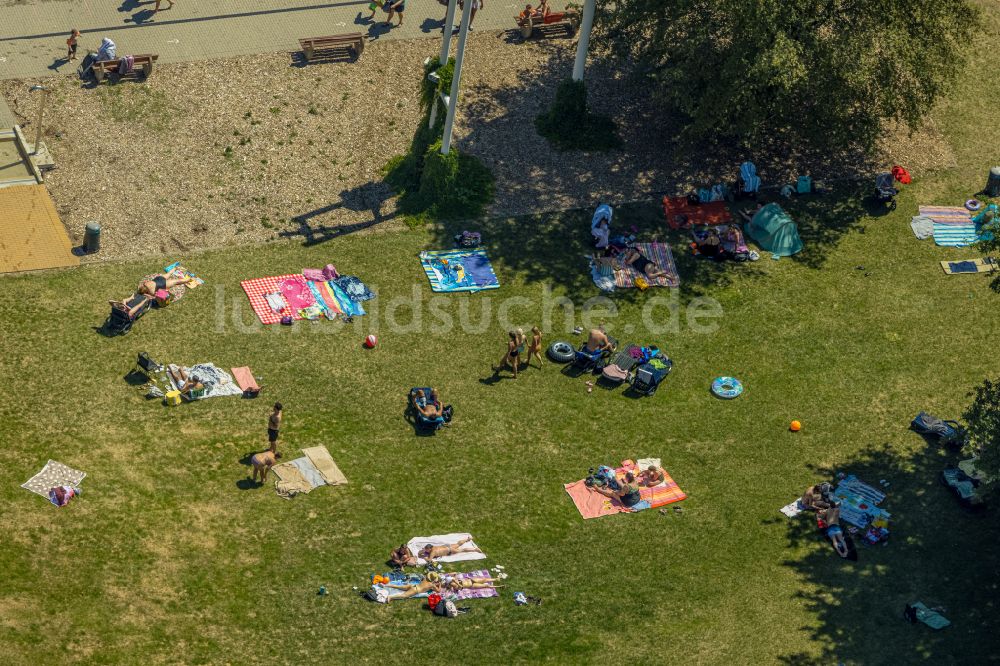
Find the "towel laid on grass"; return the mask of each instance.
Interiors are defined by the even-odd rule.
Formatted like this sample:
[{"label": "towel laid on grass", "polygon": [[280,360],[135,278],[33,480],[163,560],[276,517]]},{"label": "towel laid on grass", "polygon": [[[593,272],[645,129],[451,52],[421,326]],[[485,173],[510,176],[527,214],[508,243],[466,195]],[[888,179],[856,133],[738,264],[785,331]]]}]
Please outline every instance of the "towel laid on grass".
[{"label": "towel laid on grass", "polygon": [[275,490],[279,496],[290,499],[297,494],[307,494],[317,487],[328,484],[323,475],[307,455],[272,467],[272,472],[276,475]]},{"label": "towel laid on grass", "polygon": [[231,369],[232,376],[241,390],[241,391],[245,391],[249,389],[258,390],[260,389],[249,367],[244,366]]},{"label": "towel laid on grass", "polygon": [[[169,364],[168,367],[175,373],[182,369],[187,377],[201,382],[205,388],[204,393],[196,399],[202,399],[216,397],[242,395],[242,390],[230,374],[211,363],[203,363],[188,367],[182,367],[175,364]],[[170,381],[172,388],[179,390],[180,387],[171,374]]]},{"label": "towel laid on grass", "polygon": [[963,225],[971,222],[971,215],[969,211],[961,207],[933,206],[919,206],[918,210],[919,216],[929,218],[937,224],[946,225]]},{"label": "towel laid on grass", "polygon": [[[419,552],[428,544],[435,546],[452,545],[472,536],[468,533],[453,533],[441,535],[435,535],[427,537],[416,537],[409,540],[407,546],[413,556],[417,557]],[[451,555],[435,558],[435,562],[444,563],[486,559],[487,555],[477,550],[472,551],[465,550]],[[462,549],[478,548],[473,540],[463,545]],[[427,563],[424,558],[417,558],[417,565],[421,566]]]},{"label": "towel laid on grass", "polygon": [[318,472],[327,485],[337,486],[347,484],[348,480],[338,467],[325,446],[317,446],[302,449],[303,454],[308,458],[312,465]]},{"label": "towel laid on grass", "polygon": [[619,288],[628,288],[635,287],[635,278],[641,275],[650,286],[667,287],[677,287],[680,282],[675,263],[669,245],[662,243],[637,243],[633,246],[645,257],[654,263],[666,275],[655,278],[651,278],[635,270],[632,265],[623,265],[614,269],[615,286]]},{"label": "towel laid on grass", "polygon": [[853,475],[849,475],[839,483],[832,493],[835,499],[840,502],[840,514],[843,521],[850,524],[863,529],[876,520],[890,521],[891,516],[888,512],[876,506],[885,499],[885,494],[860,480]]},{"label": "towel laid on grass", "polygon": [[84,472],[71,468],[64,464],[50,459],[39,472],[20,486],[49,500],[49,490],[58,486],[69,486],[74,487],[78,486],[86,476]]},{"label": "towel laid on grass", "polygon": [[[425,251],[420,253],[419,259],[434,292],[451,292],[474,291],[499,288],[499,283],[485,250],[481,249],[466,249],[443,251]],[[456,279],[456,273],[453,269],[461,265],[461,279]]]},{"label": "towel laid on grass", "polygon": [[[665,473],[665,482],[652,488],[640,488],[641,508],[637,507],[630,508],[626,507],[617,499],[611,499],[587,487],[584,480],[563,485],[584,519],[590,519],[620,513],[633,513],[646,508],[655,508],[686,499],[686,495],[679,487],[669,474]],[[624,472],[624,468],[617,468],[616,473],[620,475]]]},{"label": "towel laid on grass", "polygon": [[975,225],[970,221],[962,224],[943,224],[935,221],[933,227],[933,235],[935,243],[940,246],[953,247],[964,247],[975,243],[979,237],[977,233]]},{"label": "towel laid on grass", "polygon": [[[498,590],[494,588],[484,588],[480,589],[464,589],[457,592],[443,592],[442,597],[455,601],[476,598],[486,598],[499,596]],[[491,576],[489,570],[477,570],[473,571],[460,573],[455,577],[459,579],[486,578]],[[402,594],[405,591],[394,588],[388,587],[380,583],[371,586],[377,590],[383,590],[388,594],[390,598],[394,598]],[[407,598],[425,598],[429,596],[429,592],[423,592]]]},{"label": "towel laid on grass", "polygon": [[942,261],[940,262],[945,274],[951,275],[956,274],[965,274],[988,273],[994,272],[1000,268],[997,261],[990,257],[959,261]]},{"label": "towel laid on grass", "polygon": [[163,269],[163,274],[178,278],[192,278],[192,281],[184,284],[184,288],[193,289],[204,284],[204,280],[189,271],[177,261],[167,266]]},{"label": "towel laid on grass", "polygon": [[794,517],[798,515],[804,511],[798,499],[781,508],[780,511],[782,513],[786,516],[790,518]]}]

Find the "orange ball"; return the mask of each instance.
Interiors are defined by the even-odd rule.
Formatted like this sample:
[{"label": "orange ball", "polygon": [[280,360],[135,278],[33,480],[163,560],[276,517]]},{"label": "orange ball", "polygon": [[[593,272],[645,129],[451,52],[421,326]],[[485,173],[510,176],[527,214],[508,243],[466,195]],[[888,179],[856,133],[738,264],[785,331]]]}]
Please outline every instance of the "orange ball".
[{"label": "orange ball", "polygon": [[790,424],[790,430],[794,432],[796,432],[800,431],[802,427],[801,423],[797,420],[793,420]]}]

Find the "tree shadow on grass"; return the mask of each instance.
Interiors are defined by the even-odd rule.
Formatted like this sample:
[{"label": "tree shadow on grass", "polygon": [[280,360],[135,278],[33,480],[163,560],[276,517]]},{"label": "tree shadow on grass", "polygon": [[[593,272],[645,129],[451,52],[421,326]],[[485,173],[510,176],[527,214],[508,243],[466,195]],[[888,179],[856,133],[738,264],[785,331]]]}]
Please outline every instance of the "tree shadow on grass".
[{"label": "tree shadow on grass", "polygon": [[[302,238],[305,246],[313,246],[343,236],[370,228],[395,218],[396,212],[385,215],[381,211],[392,194],[389,188],[379,183],[368,183],[340,193],[340,200],[293,217],[291,221],[297,224],[295,228],[278,232],[279,236],[285,238]],[[322,222],[323,217],[341,209],[345,209],[357,212],[370,212],[371,220],[350,224],[326,224]]]},{"label": "tree shadow on grass", "polygon": [[[817,467],[816,473],[832,480],[837,472],[852,473],[876,488],[881,479],[890,482],[886,500],[880,505],[892,515],[888,545],[869,546],[857,535],[858,562],[841,560],[824,541],[810,513],[786,521],[789,545],[809,544],[807,556],[782,563],[795,571],[810,588],[795,595],[795,603],[803,604],[816,621],[798,629],[811,637],[820,648],[820,657],[800,652],[781,656],[784,664],[849,663],[986,663],[997,655],[1000,643],[995,630],[995,603],[999,593],[995,574],[1000,563],[995,544],[1000,533],[995,522],[967,512],[938,481],[939,472],[955,458],[942,449],[927,447],[912,453],[885,444],[867,447],[837,470]],[[921,601],[929,606],[943,605],[953,626],[937,633],[923,624],[910,625],[901,617],[905,604]]]}]

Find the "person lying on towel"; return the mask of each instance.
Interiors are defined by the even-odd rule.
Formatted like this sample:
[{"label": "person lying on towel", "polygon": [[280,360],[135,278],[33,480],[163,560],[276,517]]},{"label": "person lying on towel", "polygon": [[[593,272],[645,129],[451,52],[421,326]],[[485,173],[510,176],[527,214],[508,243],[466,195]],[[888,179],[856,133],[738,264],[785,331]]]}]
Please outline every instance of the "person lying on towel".
[{"label": "person lying on towel", "polygon": [[437,558],[456,554],[462,552],[482,552],[477,546],[467,546],[473,539],[469,537],[454,544],[448,544],[435,546],[431,544],[425,545],[416,556],[411,554],[408,547],[405,543],[390,553],[390,561],[395,565],[400,567],[407,566],[417,566],[419,558],[431,562]]},{"label": "person lying on towel", "polygon": [[489,576],[485,577],[478,576],[472,577],[459,577],[459,573],[447,573],[443,575],[443,580],[446,587],[450,592],[457,593],[463,590],[472,589],[493,589],[505,587],[502,585],[498,585],[497,580]]},{"label": "person lying on towel", "polygon": [[623,265],[631,265],[638,273],[644,273],[647,277],[652,278],[666,277],[667,273],[660,268],[657,264],[645,256],[637,248],[630,248],[621,255],[621,261]]},{"label": "person lying on towel", "polygon": [[193,376],[189,376],[183,368],[178,367],[176,371],[169,367],[166,370],[173,380],[179,391],[183,394],[193,391],[204,389],[205,385]]},{"label": "person lying on towel", "polygon": [[839,523],[840,514],[840,510],[838,506],[833,506],[822,511],[817,514],[817,525],[820,530],[824,532],[826,536],[831,542],[838,555],[843,558],[848,558],[850,554],[850,549]]},{"label": "person lying on towel", "polygon": [[[127,312],[129,317],[133,317],[138,310],[145,305],[145,301],[152,300],[158,290],[168,290],[175,286],[192,282],[196,278],[190,277],[177,278],[168,273],[156,275],[149,279],[141,282],[133,296],[122,301],[108,301],[112,306]],[[137,296],[144,296],[131,309],[126,303],[130,302]]]},{"label": "person lying on towel", "polygon": [[612,499],[618,499],[626,508],[630,508],[639,503],[641,499],[639,488],[634,475],[630,472],[626,472],[622,483],[619,483],[619,489],[602,488],[595,486],[591,486],[592,490]]},{"label": "person lying on towel", "polygon": [[385,602],[387,603],[394,599],[403,599],[413,597],[419,594],[425,593],[436,592],[440,593],[442,590],[441,575],[436,572],[429,572],[425,580],[415,584],[382,583],[382,587],[394,589],[403,590],[401,594],[390,595]]}]

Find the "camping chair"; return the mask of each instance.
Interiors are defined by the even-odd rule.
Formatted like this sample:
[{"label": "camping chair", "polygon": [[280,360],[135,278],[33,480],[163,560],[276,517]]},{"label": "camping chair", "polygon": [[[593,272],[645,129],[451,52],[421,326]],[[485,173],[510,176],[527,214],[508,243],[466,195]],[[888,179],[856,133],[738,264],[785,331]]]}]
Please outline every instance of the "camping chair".
[{"label": "camping chair", "polygon": [[128,332],[134,323],[140,318],[152,307],[153,301],[144,295],[136,293],[124,305],[129,310],[141,303],[141,307],[130,317],[126,309],[113,306],[109,315],[104,325],[104,329],[109,336],[122,335]]},{"label": "camping chair", "polygon": [[135,371],[143,375],[150,380],[154,380],[156,375],[163,371],[163,366],[151,358],[147,352],[142,352],[138,354]]},{"label": "camping chair", "polygon": [[[429,420],[420,413],[415,404],[416,395],[417,391],[423,391],[426,398],[430,396],[431,387],[412,387],[409,392],[406,414],[408,419],[412,419],[412,422],[417,431],[426,434],[431,434],[441,427],[438,423]],[[450,421],[452,410],[450,405],[444,407],[443,411],[446,422]]]},{"label": "camping chair", "polygon": [[[584,342],[575,353],[571,367],[581,372],[602,370],[603,366],[601,362],[609,352],[602,350],[594,352],[588,351]],[[608,335],[608,339],[612,346],[612,351],[618,348],[618,341]]]},{"label": "camping chair", "polygon": [[619,385],[627,379],[631,370],[638,364],[642,354],[641,348],[635,345],[628,345],[625,349],[618,352],[612,357],[609,360],[602,370],[601,380],[614,386]]},{"label": "camping chair", "polygon": [[655,393],[659,385],[672,369],[672,362],[667,356],[657,356],[638,366],[632,376],[630,381],[632,390],[643,395],[651,396]]}]

